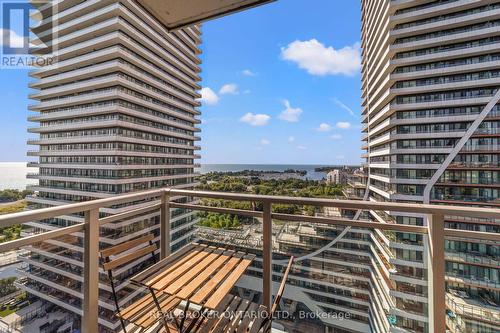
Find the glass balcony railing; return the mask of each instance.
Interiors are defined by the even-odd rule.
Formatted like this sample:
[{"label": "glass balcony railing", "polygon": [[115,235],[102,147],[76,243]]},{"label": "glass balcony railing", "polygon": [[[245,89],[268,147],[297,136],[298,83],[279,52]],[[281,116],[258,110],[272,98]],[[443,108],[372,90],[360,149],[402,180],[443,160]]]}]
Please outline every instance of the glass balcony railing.
[{"label": "glass balcony railing", "polygon": [[453,311],[453,313],[460,316],[488,322],[489,324],[498,325],[500,324],[500,312],[497,304],[494,303],[490,304],[484,300],[477,298],[473,298],[469,297],[465,298],[455,291],[451,289],[446,295],[446,305],[449,310]]},{"label": "glass balcony railing", "polygon": [[447,271],[446,276],[452,281],[465,281],[468,285],[472,285],[479,286],[487,288],[500,288],[500,281],[488,279],[487,277],[483,276],[478,276],[458,271]]},{"label": "glass balcony railing", "polygon": [[462,202],[475,203],[481,203],[500,204],[500,199],[495,196],[478,196],[470,195],[452,194],[448,194],[436,193],[431,200],[452,201]]},{"label": "glass balcony railing", "polygon": [[461,75],[445,76],[437,78],[426,79],[422,79],[409,81],[400,81],[393,85],[393,88],[398,89],[407,88],[428,86],[444,84],[449,84],[461,82],[470,82],[480,80],[484,80],[494,78],[498,78],[500,75],[499,71],[487,71],[489,72],[484,72],[465,74]]},{"label": "glass balcony railing", "polygon": [[[445,108],[428,110],[414,111],[407,111],[399,112],[395,115],[391,116],[391,119],[414,119],[434,117],[444,117],[465,116],[476,115],[480,113],[482,109],[481,107],[471,106],[473,107],[463,107]],[[488,113],[487,118],[500,116],[500,107],[495,106],[492,110]]]},{"label": "glass balcony railing", "polygon": [[[0,216],[0,227],[37,221],[44,221],[83,212],[86,217],[85,222],[34,234],[29,237],[0,244],[1,254],[24,247],[33,251],[23,254],[24,267],[20,272],[25,277],[18,281],[19,287],[38,296],[46,295],[49,300],[72,311],[80,311],[83,331],[93,333],[117,323],[104,272],[94,264],[99,262],[99,236],[103,229],[112,229],[114,223],[122,223],[128,219],[160,211],[159,230],[155,231],[155,242],[159,244],[160,254],[165,255],[169,249],[176,249],[176,235],[184,228],[171,220],[170,214],[165,214],[165,208],[187,211],[214,212],[231,215],[248,224],[245,228],[231,228],[201,227],[197,239],[201,242],[224,248],[254,253],[257,257],[248,270],[242,286],[260,286],[253,293],[270,293],[272,280],[279,281],[284,259],[291,254],[297,257],[289,276],[288,287],[292,292],[287,297],[293,297],[312,312],[324,313],[329,321],[340,312],[353,315],[349,320],[358,325],[368,325],[371,314],[361,310],[360,304],[374,304],[384,299],[395,309],[424,317],[429,310],[438,314],[435,331],[445,327],[445,272],[439,269],[452,254],[439,247],[444,237],[460,237],[484,240],[485,233],[444,228],[444,215],[475,219],[500,219],[500,210],[439,205],[431,206],[399,203],[293,197],[279,197],[221,192],[209,192],[173,189],[159,189],[73,204],[65,205]],[[362,219],[345,218],[331,212],[332,207],[337,212],[343,209],[377,212],[382,218],[390,218],[393,212],[429,215],[433,227],[392,223],[383,223]],[[424,242],[431,242],[436,249],[426,269],[409,266],[407,260],[409,252],[405,247],[415,244],[400,242],[396,237],[400,234],[428,235]],[[272,210],[279,205],[313,206],[330,208],[315,216],[298,213],[283,213]],[[434,291],[435,307],[427,310],[422,302],[415,301],[403,301],[397,293],[408,293],[423,297]],[[136,274],[138,269],[120,271],[120,301],[127,302],[130,294],[126,281],[128,274]],[[141,208],[130,207],[115,214],[98,215],[100,208],[142,202]],[[207,204],[206,199],[248,203],[243,210]],[[432,284],[441,286],[441,290],[422,290],[411,285],[413,280],[432,279]],[[491,281],[474,279],[449,273],[446,279],[468,279],[481,286],[491,285]],[[181,196],[199,198],[203,200],[186,203],[170,200]],[[372,288],[378,283],[395,295],[391,297]],[[122,238],[113,238],[117,244],[142,231],[138,229]],[[286,300],[283,306],[289,311],[299,311],[289,307],[295,303]],[[468,261],[477,260],[470,254],[458,259]],[[408,279],[408,284],[395,284],[394,279]],[[500,236],[492,233],[487,238],[498,241]],[[284,318],[275,318],[276,324],[287,323]],[[396,258],[391,255],[393,246],[398,247]],[[140,262],[140,269],[146,269],[150,264]],[[312,323],[299,320],[300,326]],[[422,260],[417,260],[415,266],[423,265]],[[171,237],[161,237],[166,232],[170,232]],[[428,276],[427,271],[435,273]]]},{"label": "glass balcony railing", "polygon": [[395,30],[406,29],[406,28],[417,27],[426,24],[441,22],[447,20],[460,18],[466,16],[473,15],[490,11],[500,8],[500,4],[490,4],[483,6],[447,14],[436,16],[433,17],[396,25]]},{"label": "glass balcony railing", "polygon": [[401,52],[396,54],[395,59],[405,59],[413,57],[428,56],[435,54],[458,51],[462,50],[465,53],[467,49],[474,48],[483,47],[491,45],[498,43],[499,37],[489,37],[491,38],[486,38],[469,42],[458,43],[454,44],[445,45],[413,51]]},{"label": "glass balcony railing", "polygon": [[462,148],[462,151],[468,151],[466,152],[473,151],[495,151],[500,150],[500,145],[493,145],[495,144],[490,145],[486,144],[487,145],[467,145]]},{"label": "glass balcony railing", "polygon": [[443,6],[457,1],[459,0],[437,0],[439,1],[434,1],[416,6],[415,6],[408,8],[400,9],[395,12],[395,15],[401,15],[427,9],[432,8],[438,6]]},{"label": "glass balcony railing", "polygon": [[479,264],[485,266],[500,267],[500,256],[491,256],[487,255],[473,254],[466,252],[459,252],[447,250],[445,255],[447,260],[463,263],[468,263]]},{"label": "glass balcony railing", "polygon": [[494,21],[489,21],[482,23],[456,28],[429,33],[410,37],[398,38],[394,43],[395,45],[414,42],[426,40],[434,38],[453,36],[454,34],[468,33],[479,30],[484,29],[495,27],[499,25],[500,23],[497,19]]}]

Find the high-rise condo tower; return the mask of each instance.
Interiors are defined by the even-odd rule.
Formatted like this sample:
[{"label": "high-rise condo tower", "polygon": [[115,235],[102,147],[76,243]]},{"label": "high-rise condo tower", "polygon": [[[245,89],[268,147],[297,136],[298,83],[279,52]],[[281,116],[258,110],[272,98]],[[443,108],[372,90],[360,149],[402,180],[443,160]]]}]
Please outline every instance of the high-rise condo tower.
[{"label": "high-rise condo tower", "polygon": [[[369,172],[369,200],[498,207],[500,203],[499,196],[500,98],[500,1],[424,0],[362,0],[362,116],[364,148]],[[446,304],[447,327],[452,332],[498,332],[500,313],[500,260],[499,245],[492,242],[459,238],[446,238],[445,242]],[[431,317],[428,312],[432,290],[427,279],[426,237],[404,233],[385,233],[385,243],[390,249],[395,268],[391,273],[391,308],[388,314],[394,332],[428,332]],[[475,218],[465,219],[446,215],[444,219],[447,228],[499,233],[499,221]],[[371,212],[372,218],[382,222],[421,225],[428,223],[423,215],[401,214],[397,212]]]},{"label": "high-rise condo tower", "polygon": [[[198,111],[201,31],[198,25],[170,32],[135,1],[122,0],[77,1],[66,0],[52,2],[39,10],[49,10],[49,6],[57,6],[57,20],[54,28],[57,32],[57,39],[44,41],[56,45],[58,58],[55,65],[33,70],[30,74],[34,80],[29,86],[36,90],[29,96],[37,102],[29,107],[35,114],[28,119],[40,125],[28,130],[39,135],[28,143],[39,146],[37,150],[29,152],[29,156],[37,156],[38,161],[29,164],[39,168],[39,173],[28,176],[38,180],[38,185],[31,188],[37,193],[28,199],[31,205],[44,207],[108,197],[129,192],[166,187],[189,188],[194,185],[197,154]],[[23,257],[26,266],[21,286],[30,293],[76,314],[75,319],[81,314],[82,294],[82,234],[77,234],[29,247],[29,253]],[[101,248],[120,243],[147,233],[154,233],[159,238],[158,211],[131,216],[101,228]],[[173,209],[171,223],[172,251],[191,241],[196,220],[193,212]],[[100,326],[103,331],[114,331],[120,327],[118,319],[114,315],[115,307],[107,277],[102,271],[100,285]],[[72,215],[30,224],[35,228],[50,230],[84,221],[82,216]],[[129,302],[138,294],[126,282],[116,284],[121,306]],[[124,278],[143,267],[150,256],[145,256],[115,272],[115,276]],[[40,39],[49,35],[47,20],[34,29]],[[122,211],[123,207],[116,206],[101,211],[101,217]],[[137,207],[145,206],[148,202],[136,202]]]}]

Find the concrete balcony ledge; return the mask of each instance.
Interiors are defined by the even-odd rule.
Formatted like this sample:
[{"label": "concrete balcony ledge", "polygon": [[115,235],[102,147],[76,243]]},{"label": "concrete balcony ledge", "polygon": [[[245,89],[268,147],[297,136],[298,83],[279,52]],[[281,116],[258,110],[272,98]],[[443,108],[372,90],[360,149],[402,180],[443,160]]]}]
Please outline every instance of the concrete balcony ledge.
[{"label": "concrete balcony ledge", "polygon": [[[135,77],[145,82],[178,98],[184,102],[196,106],[200,106],[200,103],[194,99],[199,98],[198,95],[188,94],[176,87],[181,83],[170,76],[167,77],[164,73],[155,73],[155,76],[146,75],[145,68],[154,73],[155,69],[149,64],[141,64],[141,70],[127,63],[117,60],[111,60],[100,64],[92,66],[91,68],[77,69],[71,71],[41,79],[29,85],[32,88],[37,88],[47,90],[42,92],[32,94],[29,98],[39,98],[48,94],[54,91],[55,86],[63,84],[72,84],[76,81],[81,81],[86,78],[86,82],[93,82],[91,79],[98,76],[107,75],[114,72],[119,71]],[[121,54],[123,53],[125,58],[125,52],[122,48],[116,47],[115,52]]]},{"label": "concrete balcony ledge", "polygon": [[441,4],[439,3],[430,5],[418,10],[410,11],[405,13],[392,15],[390,18],[391,25],[400,24],[406,22],[413,21],[456,11],[456,8],[464,9],[471,8],[475,6],[480,5],[482,0],[462,0],[454,2]]},{"label": "concrete balcony ledge", "polygon": [[396,275],[398,274],[391,273],[390,276],[391,280],[403,282],[413,284],[424,286],[428,286],[428,281],[423,279],[414,278],[401,275]]},{"label": "concrete balcony ledge", "polygon": [[495,36],[498,32],[499,26],[491,27],[453,34],[419,40],[412,41],[396,44],[392,44],[390,47],[390,54],[393,55],[399,52],[403,52],[416,49],[423,48],[428,48],[438,46],[449,43],[458,43],[470,40],[473,38],[485,38]]},{"label": "concrete balcony ledge", "polygon": [[457,106],[461,106],[465,104],[472,105],[478,105],[487,104],[491,100],[491,96],[486,96],[484,97],[463,98],[459,99],[446,99],[434,101],[426,102],[420,102],[398,103],[392,103],[389,107],[395,111],[406,111],[431,108],[447,107]]},{"label": "concrete balcony ledge", "polygon": [[440,132],[429,132],[409,133],[405,133],[391,134],[390,140],[400,140],[421,139],[429,139],[452,138],[460,138],[464,136],[466,132],[464,131],[444,131]]},{"label": "concrete balcony ledge", "polygon": [[390,35],[391,37],[396,38],[401,37],[407,35],[412,35],[425,33],[434,30],[438,28],[443,28],[448,29],[465,25],[469,25],[483,21],[483,20],[494,19],[500,16],[500,9],[492,9],[476,13],[450,18],[418,25],[406,28],[399,29],[395,29],[391,30]]},{"label": "concrete balcony ledge", "polygon": [[[95,136],[63,138],[58,138],[39,140],[28,140],[26,144],[31,145],[63,144],[77,143],[110,142],[124,142],[147,145],[151,145],[163,147],[177,148],[182,149],[195,151],[196,150],[200,150],[200,146],[173,144],[166,142],[153,141],[144,139],[137,139],[120,135],[110,135],[108,136]],[[151,165],[147,166],[136,166],[136,168],[144,169],[159,168],[159,165]],[[100,165],[100,168],[110,168],[113,166]],[[164,168],[171,168],[173,167],[165,164]],[[57,168],[64,167],[64,165],[57,165]]]},{"label": "concrete balcony ledge", "polygon": [[[200,131],[194,125],[186,124],[178,120],[172,120],[152,114],[152,112],[145,112],[145,110],[141,110],[133,109],[116,104],[107,106],[100,106],[84,108],[79,108],[77,107],[71,110],[38,114],[38,115],[29,116],[27,120],[34,122],[49,121],[51,120],[70,119],[75,117],[75,115],[81,116],[83,115],[88,116],[105,114],[117,112],[123,113],[132,116],[134,116],[180,128],[193,131]],[[198,124],[202,121],[184,113],[173,110],[163,110],[163,112],[170,116],[184,120],[194,124]],[[155,111],[153,108],[147,111]],[[32,106],[36,108],[37,104]]]},{"label": "concrete balcony ledge", "polygon": [[397,308],[393,308],[390,310],[390,314],[396,315],[402,317],[403,317],[415,320],[422,322],[428,323],[428,318],[425,316],[421,314],[411,312],[402,310]]},{"label": "concrete balcony ledge", "polygon": [[476,264],[482,266],[488,266],[496,269],[500,269],[500,258],[484,254],[485,255],[471,253],[467,252],[462,252],[446,251],[445,256],[447,260],[457,262],[463,263]]},{"label": "concrete balcony ledge", "polygon": [[438,76],[457,74],[465,73],[475,71],[479,71],[493,69],[500,67],[500,59],[495,61],[489,61],[478,63],[462,65],[445,67],[423,70],[407,72],[399,73],[394,73],[390,74],[392,80],[397,81],[404,80],[417,79]]},{"label": "concrete balcony ledge", "polygon": [[116,165],[116,164],[111,165],[109,164],[89,164],[85,163],[77,164],[56,164],[46,163],[32,162],[28,162],[28,167],[38,167],[68,169],[95,169],[104,170],[109,169],[118,170],[141,169],[164,169],[187,168],[191,168],[196,169],[201,167],[201,164],[197,164],[173,165],[160,165],[162,164],[154,165],[145,165],[123,164]]},{"label": "concrete balcony ledge", "polygon": [[[28,133],[49,133],[64,130],[68,131],[71,130],[87,128],[94,129],[106,127],[121,127],[135,129],[145,131],[152,131],[151,127],[144,125],[117,119],[104,119],[102,120],[81,121],[45,126],[28,128]],[[167,135],[187,140],[198,141],[201,139],[193,135],[185,134],[174,130],[154,128],[155,133]]]},{"label": "concrete balcony ledge", "polygon": [[392,290],[389,292],[391,296],[400,298],[411,301],[415,301],[423,303],[428,303],[428,298],[423,296],[416,295],[412,293],[407,293],[399,291]]},{"label": "concrete balcony ledge", "polygon": [[410,94],[425,93],[437,91],[441,92],[442,91],[454,90],[469,89],[480,87],[494,86],[498,85],[500,81],[500,77],[494,77],[490,78],[481,79],[465,81],[460,81],[444,83],[415,86],[402,88],[395,87],[390,89],[391,95],[392,96]]},{"label": "concrete balcony ledge", "polygon": [[113,184],[117,185],[122,184],[127,184],[140,182],[144,182],[164,180],[182,179],[187,178],[196,177],[200,175],[199,173],[192,173],[188,174],[169,175],[146,177],[110,178],[92,177],[70,176],[56,176],[48,175],[32,174],[28,176],[29,179],[52,180],[62,181],[83,183],[100,184]]},{"label": "concrete balcony ledge", "polygon": [[409,243],[401,242],[390,241],[389,243],[389,247],[416,251],[422,251],[424,250],[424,246],[422,245],[417,245]]},{"label": "concrete balcony ledge", "polygon": [[391,65],[396,66],[403,66],[442,60],[451,59],[455,57],[459,57],[472,56],[481,54],[489,52],[495,52],[500,49],[500,45],[497,43],[492,43],[479,46],[448,51],[438,52],[430,54],[421,55],[417,55],[401,58],[395,58],[390,60]]},{"label": "concrete balcony ledge", "polygon": [[72,156],[79,155],[90,156],[97,155],[120,156],[133,156],[156,157],[167,157],[176,158],[195,159],[199,159],[201,156],[197,154],[193,155],[181,154],[159,153],[153,152],[131,151],[118,149],[86,149],[82,150],[52,150],[28,151],[27,156]]}]

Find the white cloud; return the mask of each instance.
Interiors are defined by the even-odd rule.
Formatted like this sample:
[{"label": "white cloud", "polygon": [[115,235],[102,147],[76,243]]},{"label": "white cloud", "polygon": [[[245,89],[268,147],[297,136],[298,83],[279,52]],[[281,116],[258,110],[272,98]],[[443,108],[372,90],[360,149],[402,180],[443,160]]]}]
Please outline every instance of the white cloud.
[{"label": "white cloud", "polygon": [[236,84],[232,83],[228,84],[226,84],[221,87],[219,91],[220,96],[221,95],[228,94],[232,94],[234,95],[239,94],[238,87]]},{"label": "white cloud", "polygon": [[247,113],[239,119],[241,120],[239,121],[244,122],[249,124],[252,126],[263,126],[267,124],[271,117],[269,115],[265,114],[259,114]]},{"label": "white cloud", "polygon": [[334,140],[338,140],[342,139],[342,135],[338,134],[334,134],[329,137]]},{"label": "white cloud", "polygon": [[359,42],[351,46],[346,46],[338,50],[331,47],[327,47],[316,39],[312,39],[308,41],[301,41],[297,40],[291,43],[286,47],[281,49],[281,55],[283,59],[294,62],[301,68],[306,70],[309,74],[322,76],[329,75],[337,75],[339,74],[351,76],[359,72],[361,65],[361,55]]},{"label": "white cloud", "polygon": [[326,123],[321,123],[317,129],[317,131],[323,132],[327,132],[331,130],[332,128],[332,126]]},{"label": "white cloud", "polygon": [[280,119],[289,122],[298,122],[300,114],[304,111],[300,108],[292,108],[288,100],[284,100],[285,110],[282,111],[278,117]]},{"label": "white cloud", "polygon": [[[26,37],[18,35],[15,31],[8,29],[0,29],[1,38],[0,39],[0,46],[4,46],[3,45],[14,48],[19,48],[24,46],[24,42]],[[9,36],[9,43],[8,45],[6,44],[7,40],[7,36]]]},{"label": "white cloud", "polygon": [[337,128],[342,129],[349,129],[351,126],[352,125],[348,122],[337,122],[336,125]]},{"label": "white cloud", "polygon": [[200,99],[201,103],[207,105],[214,105],[218,103],[219,99],[219,97],[217,95],[212,89],[208,87],[203,87],[200,92],[202,97]]},{"label": "white cloud", "polygon": [[250,94],[251,92],[251,90],[247,89],[243,91],[243,94]]},{"label": "white cloud", "polygon": [[267,139],[261,139],[260,142],[261,145],[269,145],[271,142]]},{"label": "white cloud", "polygon": [[295,137],[293,136],[289,136],[288,138],[288,142],[291,143],[293,143],[295,141]]},{"label": "white cloud", "polygon": [[338,106],[347,111],[350,115],[355,116],[355,114],[353,110],[342,102],[336,98],[333,98],[333,100]]},{"label": "white cloud", "polygon": [[254,72],[249,69],[246,69],[242,71],[242,74],[246,76],[250,76],[252,77],[257,75],[258,74]]},{"label": "white cloud", "polygon": [[306,150],[307,148],[307,147],[303,145],[299,145],[298,144],[297,149],[302,150]]}]

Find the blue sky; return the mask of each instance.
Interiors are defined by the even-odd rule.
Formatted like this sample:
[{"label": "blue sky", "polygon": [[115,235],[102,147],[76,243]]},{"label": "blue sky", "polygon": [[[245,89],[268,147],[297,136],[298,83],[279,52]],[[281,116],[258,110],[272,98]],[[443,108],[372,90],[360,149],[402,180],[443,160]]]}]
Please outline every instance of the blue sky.
[{"label": "blue sky", "polygon": [[[345,0],[280,0],[274,3],[205,23],[203,27],[202,79],[203,95],[201,134],[201,163],[332,164],[352,164],[360,162],[360,81],[359,66],[360,14],[359,1]],[[28,78],[26,70],[0,70],[0,95],[2,115],[0,125],[0,161],[26,161],[27,141],[30,136],[27,132]]]},{"label": "blue sky", "polygon": [[[282,0],[271,4],[206,23],[203,27],[202,86],[210,88],[218,96],[218,102],[212,105],[205,103],[202,108],[202,163],[282,163],[315,164],[360,163],[361,149],[359,118],[360,102],[359,48],[360,32],[360,14],[359,1],[345,0]],[[220,94],[223,85],[236,85],[237,93]],[[254,75],[245,75],[244,70],[250,70]],[[230,92],[235,86],[227,86],[225,90]],[[281,113],[287,109],[287,113],[280,118]]]}]

